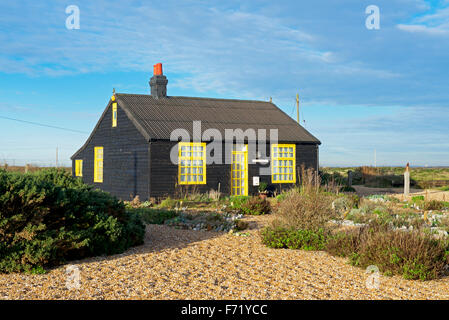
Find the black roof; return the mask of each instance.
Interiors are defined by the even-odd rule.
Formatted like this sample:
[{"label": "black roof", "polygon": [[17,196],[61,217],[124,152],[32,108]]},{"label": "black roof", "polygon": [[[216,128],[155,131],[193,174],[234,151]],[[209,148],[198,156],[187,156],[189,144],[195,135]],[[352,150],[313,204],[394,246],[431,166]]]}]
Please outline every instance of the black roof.
[{"label": "black roof", "polygon": [[267,141],[269,137],[269,129],[278,129],[278,141],[303,142],[320,144],[321,142],[271,102],[246,100],[219,99],[186,97],[170,97],[156,99],[150,95],[130,94],[116,94],[117,101],[120,107],[129,112],[130,119],[136,124],[147,139],[170,139],[171,132],[178,128],[186,129],[192,137],[193,121],[201,121],[201,131],[211,128],[218,129],[224,138],[224,129],[240,129],[244,131],[248,129],[267,129]]},{"label": "black roof", "polygon": [[[225,136],[225,129],[240,129],[244,131],[248,129],[266,129],[268,142],[270,129],[278,129],[278,141],[287,142],[322,144],[319,140],[271,102],[247,100],[183,97],[170,96],[157,99],[150,95],[116,93],[117,102],[144,137],[148,140],[170,140],[171,131],[180,128],[187,130],[192,138],[193,121],[201,121],[201,131],[211,128],[218,129],[222,135],[223,140]],[[89,142],[108,108],[106,108],[97,125],[83,147],[72,156],[73,159]],[[113,102],[109,101],[108,107]]]}]

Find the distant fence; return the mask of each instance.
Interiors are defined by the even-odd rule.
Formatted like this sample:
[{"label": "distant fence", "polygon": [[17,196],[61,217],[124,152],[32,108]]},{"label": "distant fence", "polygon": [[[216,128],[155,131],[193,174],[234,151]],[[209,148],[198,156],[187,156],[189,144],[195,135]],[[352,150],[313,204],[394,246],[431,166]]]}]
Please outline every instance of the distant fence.
[{"label": "distant fence", "polygon": [[[0,165],[0,169],[6,169],[7,171],[20,172],[24,173],[29,172],[33,172],[41,170],[47,168],[56,167],[54,166],[42,166],[30,165],[30,164],[23,166],[11,166],[7,164],[2,164],[4,165]],[[71,167],[69,166],[59,166],[57,167],[66,170],[67,172],[71,172]]]},{"label": "distant fence", "polygon": [[416,186],[423,189],[430,188],[436,188],[438,187],[449,186],[449,180],[431,180],[429,181],[416,181]]},{"label": "distant fence", "polygon": [[[49,161],[38,159],[30,159],[26,160],[18,159],[1,159],[0,157],[0,167],[8,166],[13,167],[19,167],[27,165],[27,164],[36,167],[55,167],[57,162],[53,161]],[[71,161],[61,161],[61,159],[58,163],[58,167],[71,167],[72,164]]]}]

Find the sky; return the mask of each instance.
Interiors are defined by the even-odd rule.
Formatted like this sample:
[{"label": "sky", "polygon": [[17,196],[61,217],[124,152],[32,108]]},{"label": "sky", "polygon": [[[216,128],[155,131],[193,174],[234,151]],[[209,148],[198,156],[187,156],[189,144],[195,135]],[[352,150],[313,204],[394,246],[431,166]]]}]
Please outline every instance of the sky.
[{"label": "sky", "polygon": [[[117,92],[150,94],[149,82],[155,63],[161,62],[168,81],[168,95],[261,100],[268,101],[271,96],[277,106],[296,119],[295,95],[299,92],[301,109],[300,116],[302,125],[320,140],[320,166],[378,165],[448,166],[449,159],[449,0],[429,1],[420,0],[286,1],[139,1],[135,0],[105,1],[14,1],[0,0],[0,156],[0,163],[55,165],[57,147],[59,165],[71,165],[70,156],[83,145],[107,104],[114,88]],[[67,29],[66,22],[72,12],[66,13],[66,8],[72,5],[79,7],[79,29]],[[372,4],[379,8],[379,29],[367,29],[366,22],[372,12],[365,9]],[[10,118],[52,126],[48,127],[10,120]]]}]

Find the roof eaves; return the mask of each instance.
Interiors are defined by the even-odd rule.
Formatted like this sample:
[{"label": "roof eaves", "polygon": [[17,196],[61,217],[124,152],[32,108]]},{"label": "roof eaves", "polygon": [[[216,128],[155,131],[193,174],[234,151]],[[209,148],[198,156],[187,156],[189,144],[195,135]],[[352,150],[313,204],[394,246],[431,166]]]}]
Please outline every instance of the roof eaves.
[{"label": "roof eaves", "polygon": [[144,128],[138,120],[137,121],[138,118],[127,106],[125,102],[120,97],[121,94],[116,94],[117,100],[118,103],[119,101],[119,105],[125,112],[125,113],[131,121],[136,127],[138,131],[142,134],[147,141],[148,141],[152,140],[149,134]]},{"label": "roof eaves", "polygon": [[101,122],[110,106],[112,102],[110,99],[106,107],[96,124],[94,128],[91,132],[85,143],[69,158],[72,160],[83,150],[85,149],[85,148],[91,140],[94,134]]},{"label": "roof eaves", "polygon": [[[150,137],[148,133],[144,130],[140,123],[136,120],[136,118],[128,108],[127,108],[125,103],[124,103],[121,99],[119,103],[119,99],[117,96],[119,94],[116,94],[118,104],[120,106],[131,121],[136,127],[138,131],[142,134],[147,141],[149,141]],[[109,100],[108,104],[103,112],[94,128],[86,141],[80,149],[73,154],[70,158],[72,160],[77,157],[80,152],[83,151],[92,139],[94,134],[98,128],[106,113],[112,103],[112,100]]]}]

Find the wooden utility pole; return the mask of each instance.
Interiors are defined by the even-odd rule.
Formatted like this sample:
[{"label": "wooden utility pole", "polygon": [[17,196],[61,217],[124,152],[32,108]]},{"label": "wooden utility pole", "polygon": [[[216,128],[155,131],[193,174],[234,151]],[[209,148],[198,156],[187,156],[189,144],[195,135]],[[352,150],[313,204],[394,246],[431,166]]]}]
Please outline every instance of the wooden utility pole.
[{"label": "wooden utility pole", "polygon": [[298,124],[300,124],[300,120],[299,109],[299,94],[296,95],[296,99],[297,115],[297,120]]}]

